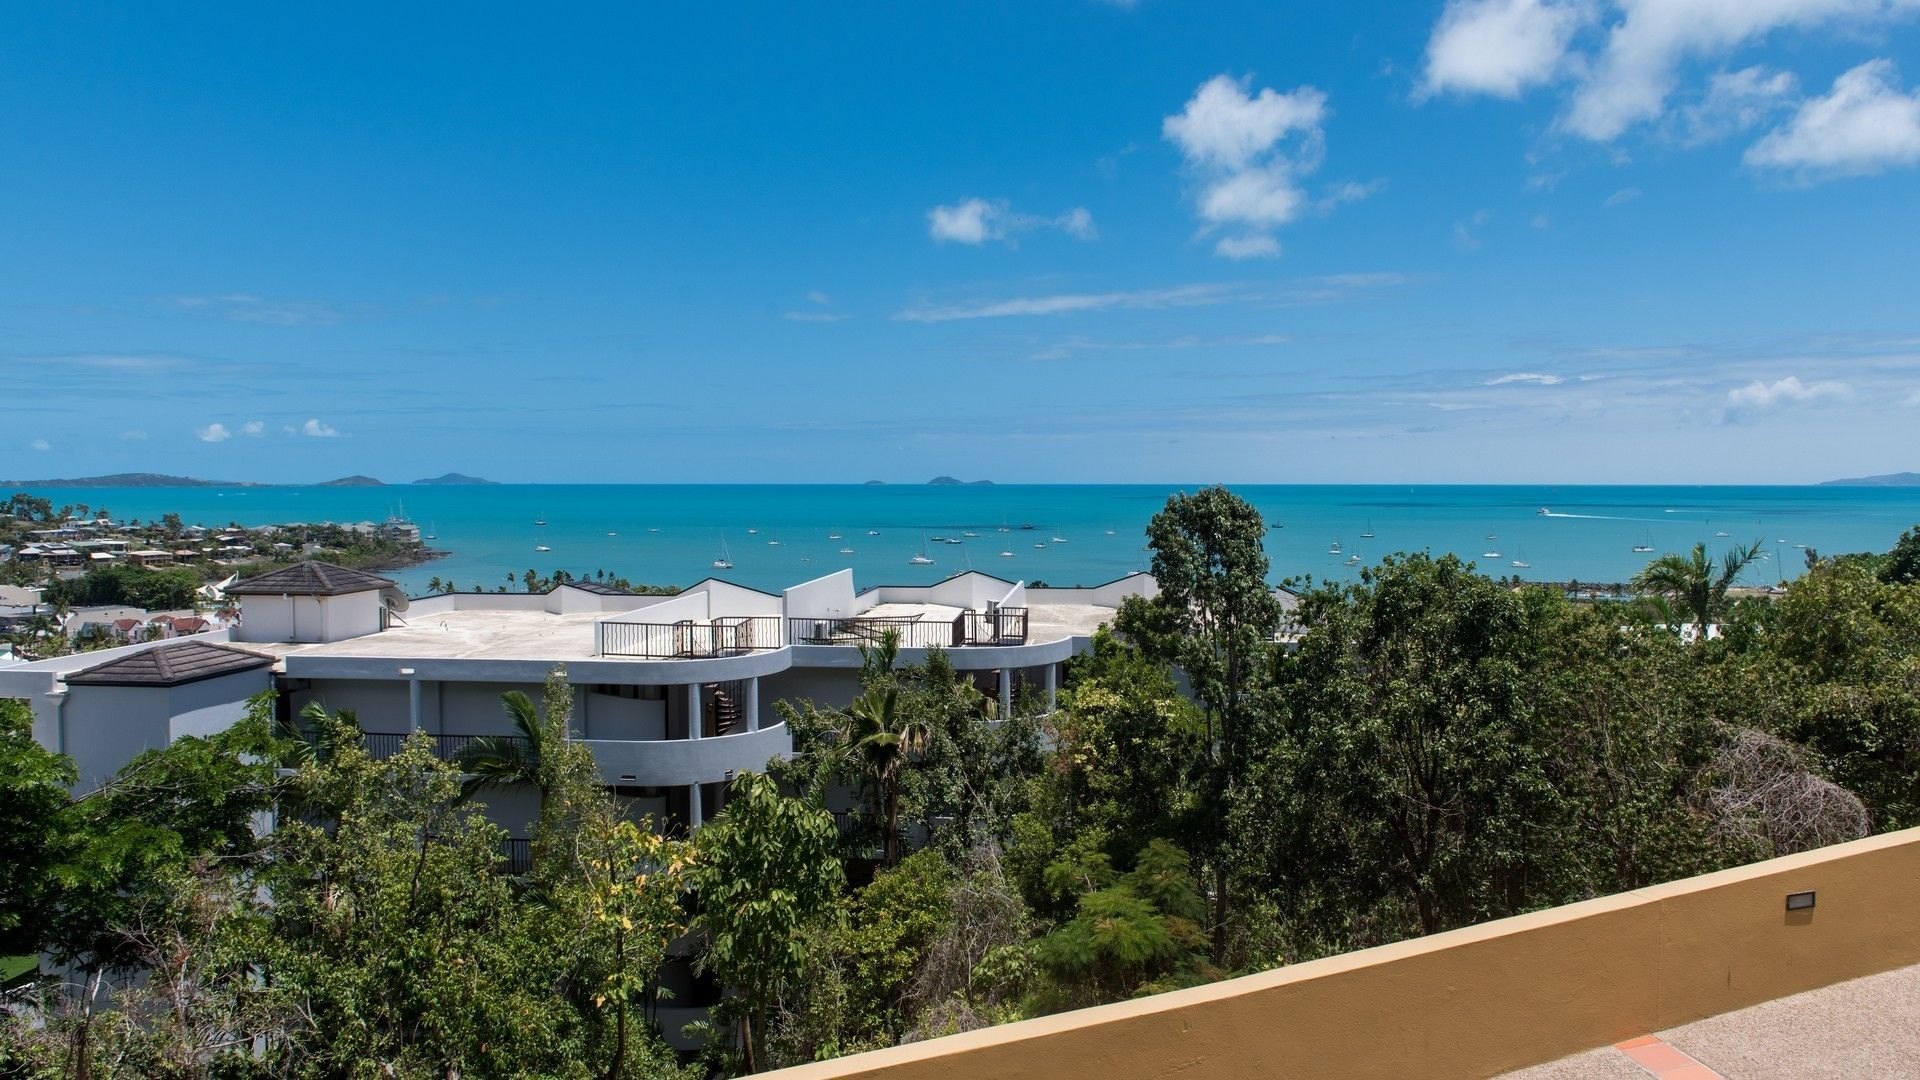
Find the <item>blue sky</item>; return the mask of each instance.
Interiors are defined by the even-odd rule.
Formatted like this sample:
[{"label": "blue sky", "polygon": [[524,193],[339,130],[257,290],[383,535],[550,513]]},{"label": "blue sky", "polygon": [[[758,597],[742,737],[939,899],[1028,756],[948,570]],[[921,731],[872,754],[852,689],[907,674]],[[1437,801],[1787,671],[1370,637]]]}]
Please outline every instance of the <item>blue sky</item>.
[{"label": "blue sky", "polygon": [[1791,482],[1920,467],[1920,340],[1913,252],[1920,225],[1920,0],[1496,0],[1314,4],[1027,2],[1001,4],[683,5],[696,11],[338,4],[302,17],[274,5],[14,5],[0,42],[0,475],[22,478],[136,470],[290,482],[364,471],[394,481],[455,469],[510,481],[916,481],[940,473],[1013,482]]}]

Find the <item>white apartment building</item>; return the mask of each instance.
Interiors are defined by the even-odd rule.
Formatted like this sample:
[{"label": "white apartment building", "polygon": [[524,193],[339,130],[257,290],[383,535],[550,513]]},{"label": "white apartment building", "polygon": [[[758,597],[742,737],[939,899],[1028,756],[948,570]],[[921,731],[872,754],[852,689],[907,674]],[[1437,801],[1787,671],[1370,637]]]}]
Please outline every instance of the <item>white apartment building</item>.
[{"label": "white apartment building", "polygon": [[[637,596],[591,582],[568,583],[545,594],[449,594],[410,600],[387,578],[319,562],[304,562],[226,587],[242,608],[237,627],[184,639],[28,663],[0,671],[0,696],[28,699],[40,743],[76,758],[83,790],[98,785],[139,752],[185,734],[215,730],[242,714],[247,698],[272,686],[286,716],[313,702],[354,712],[374,754],[393,753],[412,732],[425,732],[448,759],[476,736],[515,734],[499,696],[517,689],[538,700],[548,671],[563,664],[574,691],[571,734],[592,748],[606,785],[669,827],[695,828],[718,812],[726,783],[738,770],[758,771],[793,748],[775,702],[805,699],[826,707],[846,705],[858,693],[859,645],[897,633],[903,663],[917,663],[934,647],[1007,709],[1029,688],[1051,709],[1062,663],[1081,650],[1126,596],[1157,593],[1152,577],[1139,573],[1093,588],[1033,588],[972,571],[929,586],[856,586],[848,569],[771,593],[711,578],[672,596]],[[489,815],[519,838],[534,811],[532,792],[504,791],[489,795]]]}]

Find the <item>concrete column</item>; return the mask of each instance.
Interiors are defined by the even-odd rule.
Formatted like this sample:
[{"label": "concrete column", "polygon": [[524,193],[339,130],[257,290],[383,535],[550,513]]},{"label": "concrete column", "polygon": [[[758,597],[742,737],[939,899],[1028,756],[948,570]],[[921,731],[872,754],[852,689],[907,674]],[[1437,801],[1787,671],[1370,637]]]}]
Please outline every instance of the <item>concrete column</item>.
[{"label": "concrete column", "polygon": [[700,784],[696,783],[689,786],[689,813],[688,817],[690,831],[699,829],[703,824],[702,790]]},{"label": "concrete column", "polygon": [[1056,709],[1057,680],[1058,664],[1047,664],[1044,670],[1044,686],[1046,710],[1049,714]]},{"label": "concrete column", "polygon": [[751,732],[759,730],[759,679],[757,676],[747,680],[744,696],[744,708],[747,727],[747,731]]},{"label": "concrete column", "polygon": [[413,669],[402,669],[401,674],[408,677],[409,718],[409,734],[418,733],[421,729],[422,699],[422,687]]},{"label": "concrete column", "polygon": [[999,698],[1000,719],[1004,720],[1012,716],[1012,668],[1004,667],[1000,669]]},{"label": "concrete column", "polygon": [[687,684],[688,738],[695,741],[702,737],[704,715],[701,705],[701,686],[697,683]]}]

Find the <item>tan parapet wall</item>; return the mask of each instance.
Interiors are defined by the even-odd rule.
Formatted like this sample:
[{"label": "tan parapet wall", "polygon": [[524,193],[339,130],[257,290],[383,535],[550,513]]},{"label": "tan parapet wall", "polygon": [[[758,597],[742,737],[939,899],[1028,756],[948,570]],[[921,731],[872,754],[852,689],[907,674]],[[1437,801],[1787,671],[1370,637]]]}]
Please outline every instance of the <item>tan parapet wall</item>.
[{"label": "tan parapet wall", "polygon": [[[1694,878],[1185,990],[785,1070],[777,1075],[791,1079],[884,1077],[888,1080],[981,1080],[1034,1076],[1048,1080],[1123,1080],[1136,1077],[1430,1078],[1436,1080],[1485,1077],[1822,986],[1920,962],[1920,829],[1911,829]],[[1817,896],[1814,910],[1788,913],[1786,895],[1811,889]]]}]

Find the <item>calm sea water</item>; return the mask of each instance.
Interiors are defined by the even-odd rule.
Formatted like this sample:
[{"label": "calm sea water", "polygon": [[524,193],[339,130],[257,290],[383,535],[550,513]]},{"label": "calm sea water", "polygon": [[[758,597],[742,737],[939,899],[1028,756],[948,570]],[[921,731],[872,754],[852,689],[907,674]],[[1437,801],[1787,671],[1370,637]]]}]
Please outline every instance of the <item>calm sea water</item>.
[{"label": "calm sea water", "polygon": [[[929,583],[968,567],[1014,580],[1093,585],[1148,566],[1143,527],[1173,489],[1164,486],[502,485],[473,487],[162,489],[41,489],[35,494],[148,520],[171,510],[203,525],[378,521],[401,509],[452,556],[393,575],[415,592],[433,575],[488,589],[528,569],[586,574],[602,568],[640,582],[686,585],[707,576],[723,547],[735,565],[727,579],[772,590],[849,566],[861,585]],[[1624,581],[1652,556],[1631,551],[1639,543],[1670,552],[1704,540],[1714,551],[1759,538],[1772,556],[1746,579],[1760,585],[1800,573],[1806,544],[1827,553],[1887,549],[1904,529],[1920,523],[1920,489],[1786,487],[1400,486],[1247,486],[1234,488],[1279,526],[1266,540],[1276,580],[1294,576],[1341,579],[1358,573],[1344,564],[1351,553],[1369,563],[1393,551],[1454,552],[1497,574],[1540,580]],[[932,539],[977,532],[958,545]],[[908,564],[923,549],[934,565]]]}]

